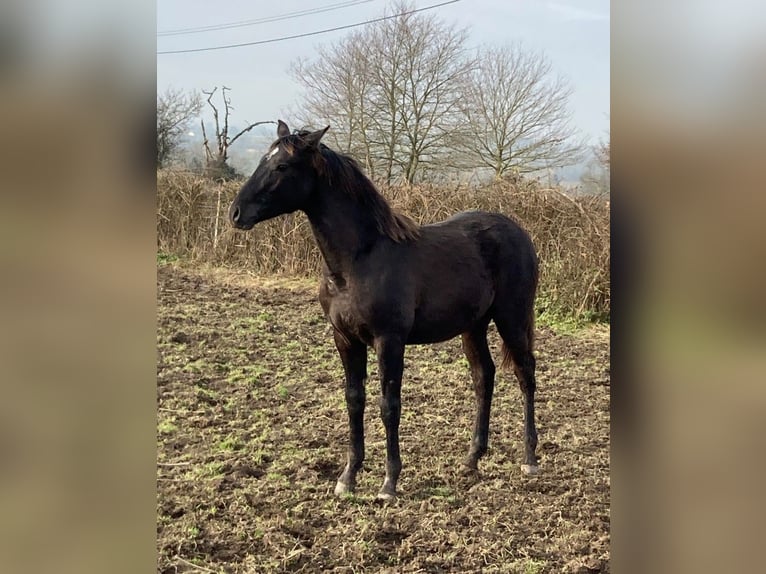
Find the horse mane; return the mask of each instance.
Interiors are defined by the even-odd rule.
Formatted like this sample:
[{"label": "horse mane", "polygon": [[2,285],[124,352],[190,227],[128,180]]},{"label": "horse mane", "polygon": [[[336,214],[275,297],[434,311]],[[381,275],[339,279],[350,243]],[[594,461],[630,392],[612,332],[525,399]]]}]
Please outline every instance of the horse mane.
[{"label": "horse mane", "polygon": [[[327,180],[328,184],[340,190],[363,206],[374,218],[378,231],[396,242],[402,242],[416,239],[420,236],[419,225],[410,218],[394,209],[366,175],[353,157],[338,153],[320,142],[319,149],[314,152],[313,165],[319,175]],[[311,132],[299,131],[293,134],[280,138],[280,142],[290,154],[295,149],[307,149],[303,137]]]}]

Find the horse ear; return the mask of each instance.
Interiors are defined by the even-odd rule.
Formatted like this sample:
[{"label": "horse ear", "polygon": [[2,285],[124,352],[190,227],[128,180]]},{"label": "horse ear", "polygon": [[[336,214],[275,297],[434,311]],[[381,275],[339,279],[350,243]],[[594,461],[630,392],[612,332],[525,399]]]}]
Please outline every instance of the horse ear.
[{"label": "horse ear", "polygon": [[319,143],[324,134],[329,130],[330,126],[329,125],[322,129],[308,134],[302,139],[311,147],[316,147]]},{"label": "horse ear", "polygon": [[278,119],[278,124],[277,133],[278,137],[284,137],[289,135],[290,133],[289,126],[288,128],[287,124],[280,119],[279,121]]}]

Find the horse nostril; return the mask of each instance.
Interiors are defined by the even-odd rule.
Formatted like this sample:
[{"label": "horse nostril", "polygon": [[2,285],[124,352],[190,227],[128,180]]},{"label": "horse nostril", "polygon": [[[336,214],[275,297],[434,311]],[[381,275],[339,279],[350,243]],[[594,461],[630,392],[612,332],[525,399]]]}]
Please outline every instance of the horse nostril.
[{"label": "horse nostril", "polygon": [[231,215],[231,220],[235,223],[237,223],[239,219],[240,215],[240,209],[238,206],[233,208]]}]

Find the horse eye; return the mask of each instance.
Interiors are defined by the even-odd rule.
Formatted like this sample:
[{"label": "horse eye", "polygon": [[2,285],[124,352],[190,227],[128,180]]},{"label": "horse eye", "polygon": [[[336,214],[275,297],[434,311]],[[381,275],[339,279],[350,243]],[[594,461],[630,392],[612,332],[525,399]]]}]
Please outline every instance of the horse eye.
[{"label": "horse eye", "polygon": [[282,163],[277,165],[276,168],[277,171],[284,171],[288,168],[287,164]]}]

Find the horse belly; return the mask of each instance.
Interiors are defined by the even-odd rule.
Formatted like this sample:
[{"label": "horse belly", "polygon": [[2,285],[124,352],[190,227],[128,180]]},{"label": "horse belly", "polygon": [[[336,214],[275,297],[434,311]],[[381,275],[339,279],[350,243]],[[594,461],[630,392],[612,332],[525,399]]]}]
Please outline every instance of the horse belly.
[{"label": "horse belly", "polygon": [[437,305],[435,301],[427,302],[416,309],[413,325],[407,340],[407,344],[421,344],[445,341],[469,330],[486,316],[492,301],[491,293],[486,293],[463,299],[447,301]]}]

